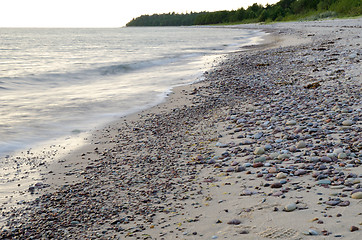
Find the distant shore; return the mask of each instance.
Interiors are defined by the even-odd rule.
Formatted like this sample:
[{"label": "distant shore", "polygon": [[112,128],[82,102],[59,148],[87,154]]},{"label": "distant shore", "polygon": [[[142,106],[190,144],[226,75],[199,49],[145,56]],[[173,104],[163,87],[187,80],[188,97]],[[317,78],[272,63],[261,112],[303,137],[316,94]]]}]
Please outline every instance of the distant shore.
[{"label": "distant shore", "polygon": [[270,32],[263,45],[246,47],[230,55],[211,71],[205,73],[205,80],[196,84],[175,88],[165,103],[148,110],[127,117],[96,132],[87,139],[89,144],[63,157],[52,165],[43,166],[39,158],[42,183],[24,191],[24,195],[39,196],[36,200],[22,204],[19,209],[3,208],[1,239],[53,238],[58,239],[124,239],[304,239],[313,234],[315,240],[327,237],[358,240],[361,229],[361,205],[362,119],[361,38],[362,18],[354,19],[262,25],[252,24],[226,27],[255,28]]}]

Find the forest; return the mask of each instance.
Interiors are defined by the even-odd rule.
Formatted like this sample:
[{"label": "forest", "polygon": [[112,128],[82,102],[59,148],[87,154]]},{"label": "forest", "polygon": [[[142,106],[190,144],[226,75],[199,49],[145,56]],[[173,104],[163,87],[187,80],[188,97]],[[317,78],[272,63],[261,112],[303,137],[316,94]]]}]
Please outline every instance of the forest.
[{"label": "forest", "polygon": [[265,6],[255,3],[247,8],[240,8],[236,10],[227,11],[227,10],[222,11],[208,12],[175,13],[175,12],[162,14],[144,15],[133,19],[125,25],[128,27],[135,26],[182,26],[199,25],[222,24],[254,23],[261,22],[265,22],[307,20],[315,20],[327,18],[346,17],[358,16],[362,15],[362,0],[281,0],[274,4]]}]

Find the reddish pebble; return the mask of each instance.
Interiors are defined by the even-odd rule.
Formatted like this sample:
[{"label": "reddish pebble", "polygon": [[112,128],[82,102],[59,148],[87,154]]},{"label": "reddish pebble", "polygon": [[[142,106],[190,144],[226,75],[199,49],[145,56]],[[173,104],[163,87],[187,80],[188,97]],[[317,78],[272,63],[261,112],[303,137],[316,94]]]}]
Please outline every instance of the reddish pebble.
[{"label": "reddish pebble", "polygon": [[260,162],[256,163],[255,162],[252,166],[255,168],[261,167],[265,165],[264,164]]},{"label": "reddish pebble", "polygon": [[282,186],[282,184],[280,183],[274,183],[269,187],[274,188],[281,188]]}]

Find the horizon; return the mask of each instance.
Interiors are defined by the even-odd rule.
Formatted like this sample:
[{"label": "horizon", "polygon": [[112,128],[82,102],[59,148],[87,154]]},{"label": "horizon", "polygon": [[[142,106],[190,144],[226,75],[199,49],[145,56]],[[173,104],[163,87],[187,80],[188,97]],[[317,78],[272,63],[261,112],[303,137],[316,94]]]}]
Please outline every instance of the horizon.
[{"label": "horizon", "polygon": [[125,26],[129,21],[142,15],[162,14],[171,12],[180,13],[184,13],[208,11],[236,10],[242,7],[246,8],[255,3],[264,5],[269,4],[274,4],[280,0],[246,0],[242,1],[228,0],[221,2],[209,2],[205,0],[196,2],[189,0],[185,0],[180,3],[173,3],[166,0],[156,0],[152,2],[141,0],[136,0],[131,3],[128,3],[125,9],[123,4],[116,0],[79,0],[75,1],[69,0],[55,0],[51,1],[43,0],[5,0],[0,2],[0,28],[120,28]]}]

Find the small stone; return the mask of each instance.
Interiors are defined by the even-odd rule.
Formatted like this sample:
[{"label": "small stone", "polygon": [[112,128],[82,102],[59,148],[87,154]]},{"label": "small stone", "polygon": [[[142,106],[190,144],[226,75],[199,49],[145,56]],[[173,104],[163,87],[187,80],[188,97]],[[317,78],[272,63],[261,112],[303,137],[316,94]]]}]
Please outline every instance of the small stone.
[{"label": "small stone", "polygon": [[279,154],[278,157],[279,160],[282,160],[289,159],[290,156],[287,154]]},{"label": "small stone", "polygon": [[303,169],[299,169],[295,171],[294,174],[296,176],[298,176],[303,175],[307,173],[307,171]]},{"label": "small stone", "polygon": [[352,194],[351,197],[354,199],[362,199],[362,192],[356,192]]},{"label": "small stone", "polygon": [[290,120],[286,122],[287,127],[288,126],[292,126],[297,124],[298,123],[294,120]]},{"label": "small stone", "polygon": [[347,158],[347,154],[343,152],[338,154],[338,159],[346,159]]},{"label": "small stone", "polygon": [[308,231],[310,236],[311,235],[318,235],[320,234],[316,231],[312,229],[310,229]]},{"label": "small stone", "polygon": [[273,167],[272,167],[267,171],[270,173],[277,173],[278,172],[277,168]]},{"label": "small stone", "polygon": [[331,183],[332,182],[328,179],[324,179],[320,180],[316,183],[319,185],[330,185]]},{"label": "small stone", "polygon": [[333,153],[337,155],[336,156],[339,154],[344,152],[343,148],[338,148],[334,149]]},{"label": "small stone", "polygon": [[296,146],[298,149],[305,148],[307,146],[305,142],[303,141],[299,141],[301,142],[298,142]]},{"label": "small stone", "polygon": [[355,226],[351,226],[350,231],[352,232],[360,230],[359,229],[359,228]]},{"label": "small stone", "polygon": [[332,206],[334,206],[340,203],[342,201],[334,200],[329,200],[331,201],[327,201],[326,204]]},{"label": "small stone", "polygon": [[354,122],[351,120],[346,120],[342,122],[342,125],[345,126],[352,126]]},{"label": "small stone", "polygon": [[255,168],[262,167],[265,165],[261,162],[256,162],[258,163],[254,163],[252,166]]},{"label": "small stone", "polygon": [[283,210],[287,212],[289,212],[294,211],[297,207],[295,203],[291,203],[291,204],[286,205]]},{"label": "small stone", "polygon": [[234,219],[226,223],[232,225],[237,225],[241,224],[241,221],[237,219]]},{"label": "small stone", "polygon": [[264,156],[262,156],[257,158],[253,161],[256,162],[265,162],[266,161],[266,157]]},{"label": "small stone", "polygon": [[277,174],[276,178],[279,179],[283,179],[287,177],[287,175],[285,173],[281,172]]},{"label": "small stone", "polygon": [[269,187],[274,188],[281,188],[282,186],[282,184],[278,182],[276,183],[274,183]]},{"label": "small stone", "polygon": [[265,153],[265,149],[262,147],[257,147],[254,152],[255,155],[261,155]]}]

